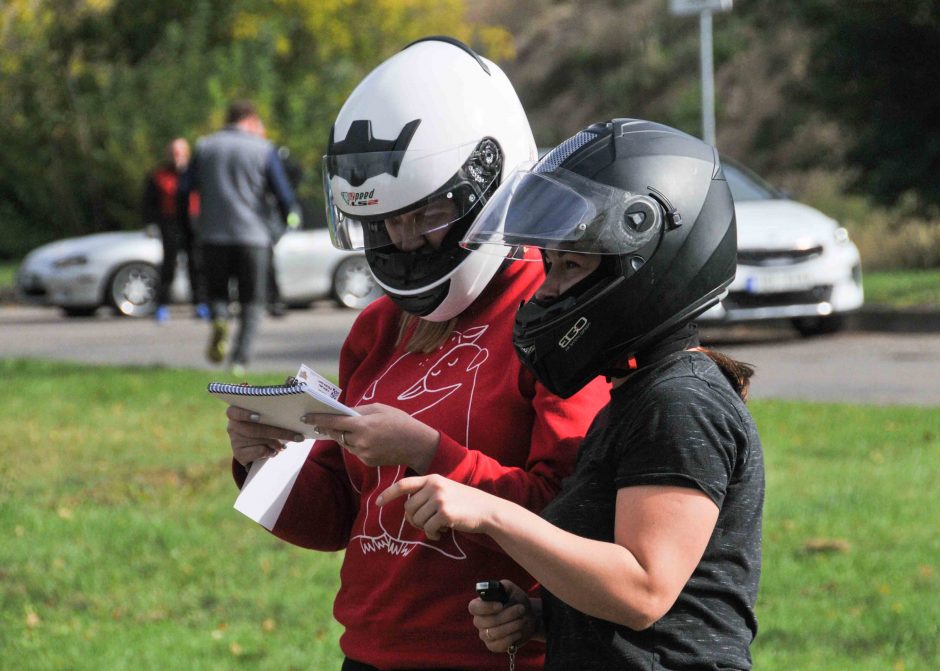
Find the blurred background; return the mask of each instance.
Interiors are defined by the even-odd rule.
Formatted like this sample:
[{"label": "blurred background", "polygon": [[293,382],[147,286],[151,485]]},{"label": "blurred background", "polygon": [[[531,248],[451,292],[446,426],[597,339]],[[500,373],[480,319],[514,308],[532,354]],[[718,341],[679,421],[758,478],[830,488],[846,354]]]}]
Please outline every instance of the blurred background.
[{"label": "blurred background", "polygon": [[[287,147],[303,172],[299,189],[309,224],[322,218],[319,166],[331,122],[348,92],[369,69],[413,39],[430,34],[450,34],[463,40],[503,66],[521,94],[540,146],[552,146],[586,123],[612,116],[651,118],[702,136],[698,20],[670,13],[668,0],[517,0],[513,2],[441,0],[3,0],[0,15],[0,261],[17,259],[36,246],[56,239],[99,231],[141,228],[139,203],[142,180],[173,136],[195,139],[222,126],[225,103],[238,96],[258,102],[273,140]],[[717,142],[720,152],[741,161],[797,199],[821,209],[848,228],[868,270],[940,266],[940,88],[934,85],[940,66],[940,5],[933,0],[866,1],[804,0],[782,3],[736,0],[731,11],[714,14],[714,58]]]}]

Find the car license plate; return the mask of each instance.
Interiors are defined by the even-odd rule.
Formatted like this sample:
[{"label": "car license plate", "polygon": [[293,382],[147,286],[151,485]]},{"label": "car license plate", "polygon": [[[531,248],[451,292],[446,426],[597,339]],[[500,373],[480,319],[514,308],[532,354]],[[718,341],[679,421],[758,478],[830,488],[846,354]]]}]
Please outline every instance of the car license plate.
[{"label": "car license plate", "polygon": [[807,289],[815,285],[811,274],[803,272],[784,271],[786,272],[775,272],[749,276],[746,281],[746,291],[753,294],[766,293],[775,293]]}]

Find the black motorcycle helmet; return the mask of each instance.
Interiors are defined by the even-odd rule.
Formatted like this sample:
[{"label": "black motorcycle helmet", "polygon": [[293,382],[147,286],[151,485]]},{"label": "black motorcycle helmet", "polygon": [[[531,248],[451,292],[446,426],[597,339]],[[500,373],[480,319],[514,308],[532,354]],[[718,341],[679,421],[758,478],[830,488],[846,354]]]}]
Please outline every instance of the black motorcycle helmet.
[{"label": "black motorcycle helmet", "polygon": [[516,170],[485,207],[461,243],[471,249],[485,249],[489,245],[520,246],[604,255],[598,270],[552,301],[529,300],[519,308],[512,337],[518,355],[548,389],[565,398],[572,395],[599,374],[621,375],[627,360],[688,323],[718,301],[735,276],[737,247],[734,204],[715,148],[674,128],[643,120],[619,119],[592,125],[552,150],[529,170]]}]

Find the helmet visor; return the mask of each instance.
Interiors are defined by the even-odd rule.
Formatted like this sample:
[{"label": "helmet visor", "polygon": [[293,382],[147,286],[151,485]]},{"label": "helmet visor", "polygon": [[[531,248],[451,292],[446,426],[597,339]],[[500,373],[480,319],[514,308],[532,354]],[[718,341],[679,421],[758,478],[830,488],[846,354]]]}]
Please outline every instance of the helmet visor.
[{"label": "helmet visor", "polygon": [[[640,249],[660,233],[663,223],[662,210],[658,203],[648,195],[639,195],[600,183],[562,168],[539,172],[540,163],[533,167],[517,169],[496,192],[481,212],[460,243],[466,248],[504,252],[497,247],[534,247],[559,251],[592,254],[628,254]],[[518,250],[513,256],[522,257]]]},{"label": "helmet visor", "polygon": [[[451,224],[465,217],[482,202],[500,174],[501,164],[499,148],[492,140],[486,139],[478,143],[435,152],[395,151],[323,156],[323,180],[328,222],[334,246],[343,249],[369,249],[392,244],[404,249],[416,246],[414,241],[426,236],[445,232]],[[428,193],[425,185],[429,175],[451,174],[443,185]],[[461,164],[460,157],[467,157]]]}]

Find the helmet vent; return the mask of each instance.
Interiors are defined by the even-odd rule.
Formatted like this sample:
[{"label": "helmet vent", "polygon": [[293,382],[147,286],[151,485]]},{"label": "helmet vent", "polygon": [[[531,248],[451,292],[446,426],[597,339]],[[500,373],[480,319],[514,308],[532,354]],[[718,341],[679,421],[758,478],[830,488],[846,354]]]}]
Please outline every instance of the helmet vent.
[{"label": "helmet vent", "polygon": [[581,131],[553,149],[542,158],[534,168],[533,172],[540,173],[553,172],[577,150],[597,137],[595,133]]}]

